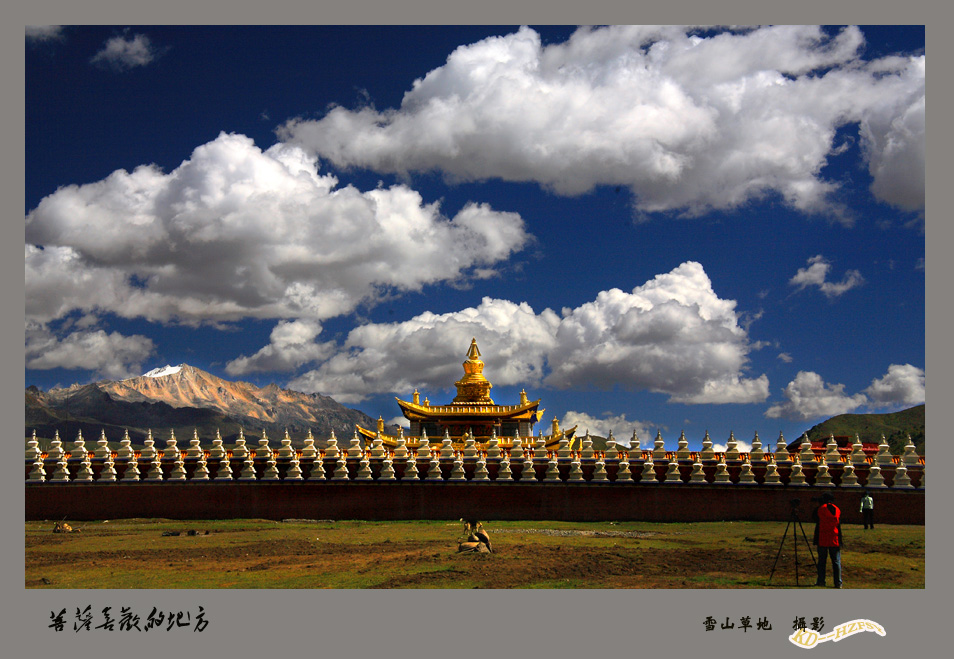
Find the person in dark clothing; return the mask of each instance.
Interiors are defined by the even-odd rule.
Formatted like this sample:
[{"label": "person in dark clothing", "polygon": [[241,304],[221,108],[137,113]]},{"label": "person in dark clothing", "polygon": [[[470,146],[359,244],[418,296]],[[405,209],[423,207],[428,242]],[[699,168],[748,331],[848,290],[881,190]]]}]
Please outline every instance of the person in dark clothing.
[{"label": "person in dark clothing", "polygon": [[843,540],[840,523],[841,511],[833,502],[835,497],[829,492],[821,496],[821,504],[813,513],[813,518],[815,522],[814,541],[818,548],[817,578],[816,586],[825,586],[827,560],[831,557],[833,582],[835,588],[842,588],[841,559],[841,549],[843,545]]},{"label": "person in dark clothing", "polygon": [[874,529],[873,515],[874,513],[873,499],[866,489],[863,493],[863,497],[861,501],[860,511],[863,517],[864,529]]}]

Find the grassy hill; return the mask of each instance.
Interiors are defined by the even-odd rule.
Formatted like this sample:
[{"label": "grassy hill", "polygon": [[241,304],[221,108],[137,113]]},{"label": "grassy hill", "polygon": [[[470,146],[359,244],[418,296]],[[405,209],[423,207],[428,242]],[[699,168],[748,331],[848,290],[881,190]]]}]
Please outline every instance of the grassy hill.
[{"label": "grassy hill", "polygon": [[857,433],[863,442],[880,442],[882,433],[887,440],[893,454],[902,453],[909,433],[920,455],[925,455],[925,405],[922,404],[899,412],[884,414],[844,414],[833,417],[813,427],[807,433],[811,440],[827,438],[830,434],[853,436]]}]

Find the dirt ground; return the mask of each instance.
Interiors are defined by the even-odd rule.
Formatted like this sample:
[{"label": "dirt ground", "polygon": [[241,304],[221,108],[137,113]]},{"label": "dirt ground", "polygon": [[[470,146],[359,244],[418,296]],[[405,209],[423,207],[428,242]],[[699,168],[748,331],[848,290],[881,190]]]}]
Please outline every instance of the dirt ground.
[{"label": "dirt ground", "polygon": [[[795,587],[795,557],[790,533],[778,553],[785,525],[773,523],[656,524],[640,523],[564,524],[553,522],[486,523],[495,552],[487,554],[456,554],[456,543],[462,531],[459,522],[364,522],[235,520],[204,522],[175,522],[163,519],[80,523],[80,533],[51,534],[52,522],[27,522],[25,541],[25,586],[31,588],[771,588]],[[924,588],[924,527],[884,527],[871,536],[851,530],[852,542],[844,552],[845,586],[856,588]],[[814,584],[814,569],[805,544],[799,537],[799,587]]]}]

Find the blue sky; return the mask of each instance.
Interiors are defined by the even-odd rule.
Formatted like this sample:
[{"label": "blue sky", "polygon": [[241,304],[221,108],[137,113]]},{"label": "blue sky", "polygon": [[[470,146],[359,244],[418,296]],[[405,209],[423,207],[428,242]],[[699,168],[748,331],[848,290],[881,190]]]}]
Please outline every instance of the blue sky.
[{"label": "blue sky", "polygon": [[919,27],[784,27],[734,31],[665,28],[481,27],[167,28],[135,26],[28,29],[26,40],[26,382],[42,388],[140,374],[162,365],[188,363],[223,377],[323,393],[388,421],[399,413],[393,396],[408,398],[415,387],[433,402],[449,401],[472,335],[480,344],[496,402],[513,403],[522,387],[563,423],[649,442],[659,428],[669,445],[684,431],[695,448],[707,430],[714,441],[789,438],[835,413],[895,411],[924,401],[925,356],[924,231],[924,30]]}]

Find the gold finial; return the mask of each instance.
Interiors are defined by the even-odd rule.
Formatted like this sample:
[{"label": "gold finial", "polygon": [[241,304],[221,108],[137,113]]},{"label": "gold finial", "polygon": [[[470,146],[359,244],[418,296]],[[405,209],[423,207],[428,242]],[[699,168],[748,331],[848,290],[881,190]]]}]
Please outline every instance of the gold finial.
[{"label": "gold finial", "polygon": [[382,416],[379,416],[379,418],[377,422],[377,432],[383,434],[385,424]]},{"label": "gold finial", "polygon": [[420,402],[420,395],[417,389],[415,389],[412,396],[412,400],[414,404],[419,404]]},{"label": "gold finial", "polygon": [[468,360],[477,360],[480,358],[481,354],[478,347],[476,343],[476,338],[472,338],[472,342],[470,347],[468,351]]},{"label": "gold finial", "polygon": [[520,395],[520,405],[524,405],[528,404],[529,401],[526,393],[525,390],[521,390]]}]

